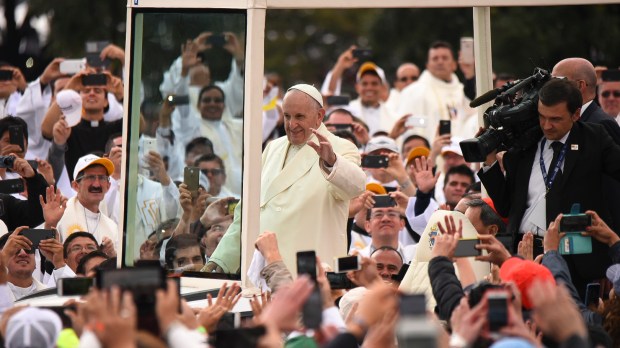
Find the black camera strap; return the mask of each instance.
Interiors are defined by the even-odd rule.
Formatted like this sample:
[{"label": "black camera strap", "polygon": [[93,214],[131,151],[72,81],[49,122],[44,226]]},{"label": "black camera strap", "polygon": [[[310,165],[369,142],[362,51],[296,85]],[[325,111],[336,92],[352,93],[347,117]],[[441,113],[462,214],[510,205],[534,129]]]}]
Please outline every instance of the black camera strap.
[{"label": "black camera strap", "polygon": [[545,184],[546,188],[546,192],[548,192],[552,186],[559,172],[565,157],[567,149],[567,143],[564,143],[557,158],[557,161],[555,161],[555,165],[552,169],[551,167],[554,163],[553,159],[550,166],[551,174],[548,178],[543,156],[544,148],[546,142],[546,138],[543,138],[541,142],[540,160],[540,164],[541,170]]}]

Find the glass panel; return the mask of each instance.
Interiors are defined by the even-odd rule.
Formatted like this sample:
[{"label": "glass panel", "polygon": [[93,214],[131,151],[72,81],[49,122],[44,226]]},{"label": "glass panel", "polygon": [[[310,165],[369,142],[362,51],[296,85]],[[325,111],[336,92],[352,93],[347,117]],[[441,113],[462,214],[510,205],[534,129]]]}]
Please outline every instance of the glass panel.
[{"label": "glass panel", "polygon": [[242,193],[243,106],[246,11],[211,10],[199,11],[175,10],[136,10],[133,16],[130,113],[125,205],[124,264],[131,265],[137,260],[159,260],[169,268],[178,271],[191,271],[200,270],[232,221],[232,215],[211,209],[205,214],[205,208],[222,197],[240,198]]}]

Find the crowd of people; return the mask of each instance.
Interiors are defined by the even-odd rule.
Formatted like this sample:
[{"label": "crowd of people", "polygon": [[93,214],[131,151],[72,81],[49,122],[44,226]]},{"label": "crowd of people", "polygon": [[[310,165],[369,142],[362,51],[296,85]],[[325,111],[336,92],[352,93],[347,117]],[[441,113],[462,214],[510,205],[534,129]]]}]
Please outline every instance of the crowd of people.
[{"label": "crowd of people", "polygon": [[[56,57],[37,80],[26,82],[18,68],[1,63],[0,109],[0,333],[6,347],[143,346],[205,346],[446,347],[620,347],[620,219],[618,199],[620,174],[619,71],[596,68],[583,58],[567,58],[554,65],[551,78],[537,92],[536,118],[540,129],[528,148],[496,148],[480,163],[466,162],[459,142],[481,134],[476,111],[468,106],[475,95],[474,65],[457,56],[449,42],[437,41],[430,46],[424,70],[407,61],[397,69],[392,86],[377,62],[359,60],[355,45],[342,52],[319,89],[303,82],[284,89],[277,74],[265,74],[259,232],[247,277],[260,292],[250,300],[253,314],[237,328],[226,328],[222,319],[242,297],[239,285],[224,286],[205,308],[192,308],[180,298],[175,280],[152,290],[152,316],[145,315],[137,292],[94,288],[78,300],[65,304],[66,323],[50,309],[21,307],[19,302],[42,290],[57,287],[63,278],[92,277],[116,267],[120,244],[125,241],[125,253],[138,264],[159,265],[175,275],[190,271],[241,274],[241,206],[241,185],[243,117],[255,112],[243,109],[244,50],[237,35],[223,32],[223,49],[233,56],[226,81],[211,81],[208,63],[201,60],[201,53],[212,48],[211,32],[183,42],[180,55],[162,75],[159,101],[144,100],[141,105],[136,202],[126,202],[139,218],[135,223],[125,221],[126,235],[119,231],[123,145],[123,80],[104,65],[90,66],[70,74],[60,67],[66,59]],[[101,61],[125,62],[125,52],[111,44],[100,51]],[[340,274],[331,260],[354,254],[358,265]],[[340,95],[348,78],[355,81],[356,100]],[[298,252],[314,251],[317,262],[301,264]],[[501,87],[515,77],[498,73],[494,86]],[[145,323],[156,318],[155,330],[144,330]],[[588,221],[572,229],[569,221]]]}]

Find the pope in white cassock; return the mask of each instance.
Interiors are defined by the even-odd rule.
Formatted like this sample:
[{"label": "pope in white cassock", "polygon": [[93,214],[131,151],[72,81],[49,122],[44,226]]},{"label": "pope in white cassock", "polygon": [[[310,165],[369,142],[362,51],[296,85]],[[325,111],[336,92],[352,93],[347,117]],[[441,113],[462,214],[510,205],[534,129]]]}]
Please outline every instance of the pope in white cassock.
[{"label": "pope in white cassock", "polygon": [[[260,232],[271,231],[276,233],[281,254],[286,265],[291,272],[296,272],[296,252],[304,250],[314,250],[322,260],[331,260],[335,257],[345,256],[347,252],[346,231],[349,201],[363,192],[365,185],[365,175],[360,166],[360,154],[354,144],[330,133],[322,123],[325,113],[321,94],[312,85],[300,84],[290,88],[284,97],[283,106],[286,136],[270,142],[263,152],[262,161],[260,210]],[[204,269],[235,273],[240,269],[240,207],[235,211],[235,219]]]}]

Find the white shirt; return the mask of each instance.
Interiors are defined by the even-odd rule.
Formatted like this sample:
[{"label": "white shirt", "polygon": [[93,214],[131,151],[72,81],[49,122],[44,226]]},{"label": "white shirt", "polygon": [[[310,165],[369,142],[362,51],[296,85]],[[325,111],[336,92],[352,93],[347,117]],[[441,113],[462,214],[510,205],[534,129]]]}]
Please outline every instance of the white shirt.
[{"label": "white shirt", "polygon": [[[545,196],[547,191],[541,169],[540,164],[540,159],[541,149],[540,145],[542,138],[537,143],[537,149],[532,167],[528,188],[527,203],[527,207],[520,225],[519,232],[524,233],[531,231],[538,236],[544,236],[547,228],[546,223],[546,201]],[[553,156],[553,151],[551,144],[555,141],[546,140],[543,154],[543,158],[548,175],[550,175],[550,167]],[[559,140],[564,145],[570,133],[570,130],[564,137]],[[564,160],[561,164],[560,170],[564,169]]]}]

